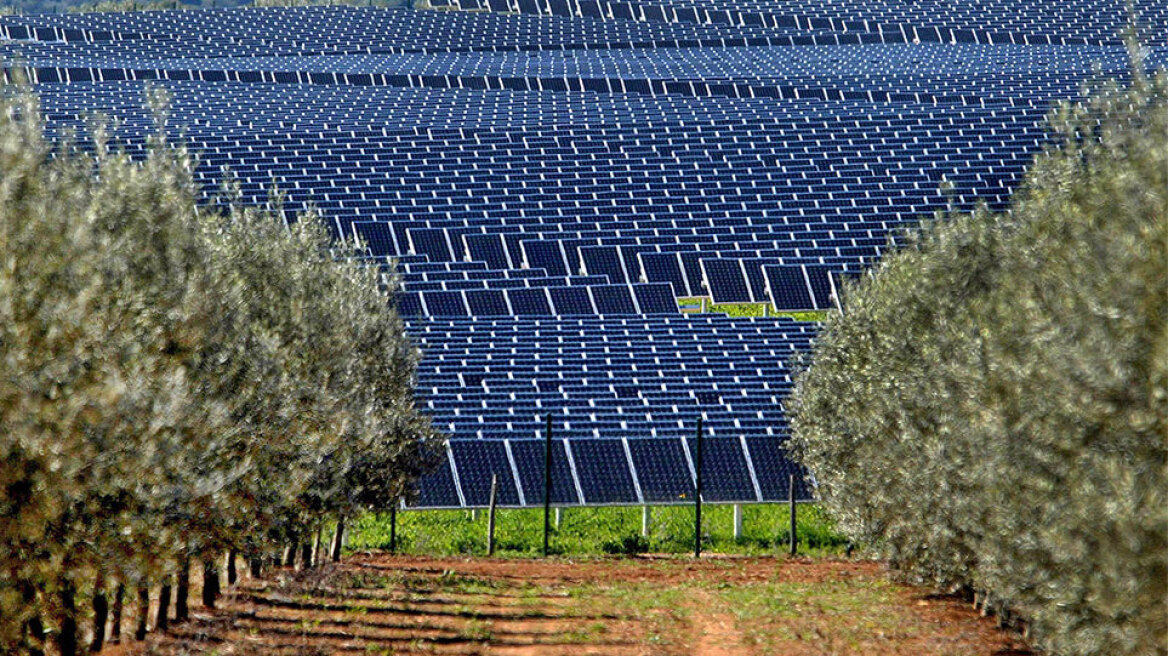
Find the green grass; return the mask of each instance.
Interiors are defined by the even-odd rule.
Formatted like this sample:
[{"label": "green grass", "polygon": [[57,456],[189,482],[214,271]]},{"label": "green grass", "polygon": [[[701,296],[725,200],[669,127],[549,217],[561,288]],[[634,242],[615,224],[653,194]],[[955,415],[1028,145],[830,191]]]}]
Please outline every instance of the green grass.
[{"label": "green grass", "polygon": [[[706,312],[721,313],[731,317],[751,317],[774,316],[788,317],[799,321],[820,322],[826,320],[828,311],[790,312],[776,312],[769,304],[753,303],[746,303],[742,304],[707,304]],[[677,298],[679,304],[688,303],[698,303],[703,299],[700,297]]]},{"label": "green grass", "polygon": [[[648,541],[641,541],[641,507],[605,507],[563,508],[560,528],[553,527],[550,540],[553,553],[569,555],[599,555],[642,550],[655,553],[687,553],[693,550],[693,506],[661,506],[652,508],[652,523]],[[397,548],[399,552],[426,555],[486,554],[487,511],[480,511],[476,520],[465,510],[408,510],[398,512]],[[743,506],[743,536],[735,541],[732,532],[732,507],[727,505],[704,505],[703,510],[703,550],[719,553],[750,554],[770,554],[785,551],[788,538],[788,507],[781,504]],[[542,548],[543,513],[541,508],[498,509],[496,519],[496,554],[506,556],[529,556],[539,554]],[[829,555],[843,552],[847,540],[836,531],[830,518],[817,505],[799,504],[797,515],[800,554]],[[389,548],[389,514],[365,514],[353,524],[347,547],[354,550]]]}]

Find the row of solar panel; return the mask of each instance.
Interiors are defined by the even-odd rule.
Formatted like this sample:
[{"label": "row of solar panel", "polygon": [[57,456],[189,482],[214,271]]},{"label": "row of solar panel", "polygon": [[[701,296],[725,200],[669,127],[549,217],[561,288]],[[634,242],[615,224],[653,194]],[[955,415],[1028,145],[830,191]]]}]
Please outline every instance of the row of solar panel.
[{"label": "row of solar panel", "polygon": [[[53,74],[79,85],[86,77],[100,80],[99,68],[112,68],[111,76],[125,76],[122,70],[136,68],[148,71],[208,70],[212,76],[228,71],[276,77],[285,82],[311,81],[337,82],[336,74],[367,75],[351,80],[396,87],[484,87],[485,80],[518,79],[572,80],[570,88],[583,88],[582,80],[598,80],[596,90],[612,91],[606,80],[656,80],[650,90],[664,92],[664,81],[706,81],[785,88],[784,97],[792,98],[796,89],[809,89],[807,96],[839,96],[841,92],[914,92],[931,99],[962,97],[991,98],[1018,90],[1056,89],[1064,94],[1077,93],[1098,67],[1106,76],[1123,76],[1130,72],[1130,63],[1122,48],[975,46],[971,47],[873,46],[858,48],[773,48],[751,47],[650,51],[581,52],[566,56],[560,53],[499,54],[495,55],[232,58],[130,62],[124,59],[104,57],[92,63],[72,56],[58,64],[51,59],[44,64],[64,69]],[[1150,68],[1164,64],[1167,48],[1149,45],[1146,62]],[[503,97],[513,111],[529,100]],[[709,95],[709,88],[681,89],[681,93]],[[490,101],[490,94],[478,99],[458,97],[466,103]],[[23,51],[23,62],[41,61]],[[513,85],[537,86],[535,82],[517,82]],[[354,89],[352,93],[370,93],[365,89]],[[247,105],[246,97],[234,102]]]},{"label": "row of solar panel", "polygon": [[[556,505],[653,504],[677,504],[694,503],[697,438],[684,439],[655,439],[649,438],[589,440],[553,439],[551,445],[551,503]],[[503,506],[535,506],[544,504],[546,444],[543,440],[515,438],[504,440],[451,440],[436,472],[420,480],[417,507],[483,507],[488,504],[492,477],[498,479],[498,503]],[[770,438],[704,438],[702,445],[703,502],[774,502],[788,499],[788,476],[797,475],[796,500],[806,500],[811,496],[802,470],[786,460],[781,440]]]},{"label": "row of solar panel", "polygon": [[[406,251],[427,256],[429,262],[484,261],[491,271],[525,269],[533,273],[503,274],[503,277],[536,277],[582,275],[606,275],[610,282],[677,282],[677,289],[697,290],[701,287],[698,260],[724,251],[728,257],[771,257],[780,260],[772,264],[804,264],[835,263],[823,254],[849,248],[845,258],[865,253],[875,256],[888,242],[888,233],[895,227],[893,223],[865,220],[794,224],[738,224],[708,227],[721,229],[720,233],[698,229],[706,226],[643,228],[566,220],[557,230],[552,223],[542,229],[525,230],[522,224],[492,234],[440,228],[406,228]],[[361,221],[352,223],[354,231],[371,249],[373,254],[393,256],[398,249],[391,238],[392,224],[383,221],[371,222]],[[658,277],[657,272],[671,265],[651,263],[643,259],[663,252],[680,258],[677,264],[678,275]],[[590,229],[597,237],[587,238],[577,236]],[[498,274],[482,273],[482,279],[498,278]],[[695,239],[683,241],[689,235]]]},{"label": "row of solar panel", "polygon": [[869,0],[842,3],[831,0],[653,0],[653,2],[675,7],[725,8],[742,11],[763,11],[797,15],[810,22],[806,25],[824,27],[829,20],[833,29],[857,29],[856,22],[903,23],[1066,34],[1094,33],[1112,37],[1124,27],[1133,11],[1152,27],[1165,24],[1168,19],[1168,8],[1151,0],[1103,0],[1099,2],[1088,0],[1070,0],[1063,2],[1048,0],[979,0],[957,3],[946,0],[921,0],[910,3],[881,0]]},{"label": "row of solar panel", "polygon": [[[27,80],[40,84],[136,81],[184,81],[327,85],[386,86],[406,88],[559,92],[585,92],[603,94],[681,95],[699,97],[766,98],[777,100],[849,100],[924,104],[943,103],[971,105],[985,104],[985,91],[963,95],[948,95],[919,91],[858,90],[727,81],[711,82],[684,80],[624,78],[518,77],[315,72],[170,68],[158,61],[157,68],[89,67],[24,67],[10,65],[3,69],[3,81]],[[1051,81],[1047,88],[1060,92],[1056,97],[1074,97],[1083,80],[1061,79]],[[1008,90],[1015,94],[1022,91],[1042,89],[1032,82]]]},{"label": "row of solar panel", "polygon": [[184,11],[127,12],[0,17],[0,22],[10,38],[38,40],[30,45],[57,46],[59,52],[123,55],[135,52],[150,52],[163,57],[179,55],[188,57],[287,55],[310,53],[459,51],[558,48],[600,48],[683,41],[706,42],[715,39],[770,35],[777,30],[747,27],[622,23],[588,19],[551,18],[349,7],[332,7],[308,12],[302,8],[244,8],[220,10]]},{"label": "row of solar panel", "polygon": [[[1079,4],[1069,11],[1061,12],[1050,2],[1016,3],[986,7],[998,3],[928,3],[930,11],[921,11],[922,7],[899,4],[894,11],[877,2],[848,3],[845,7],[832,7],[832,11],[810,11],[807,5],[790,7],[785,11],[774,3],[744,3],[715,0],[704,2],[681,0],[661,4],[610,0],[447,0],[444,4],[455,8],[554,16],[582,16],[616,20],[745,26],[762,26],[847,32],[868,32],[904,29],[921,24],[938,33],[943,42],[956,42],[961,38],[983,38],[993,30],[1004,36],[1011,33],[1062,35],[1086,33],[1093,41],[1118,42],[1127,9],[1117,4],[1108,12],[1093,5]],[[1146,20],[1168,26],[1168,13],[1145,0],[1140,5]]]},{"label": "row of solar panel", "polygon": [[838,308],[842,289],[841,277],[846,267],[826,265],[802,265],[794,266],[777,264],[773,258],[754,259],[702,259],[701,264],[706,288],[714,303],[767,303],[777,311],[820,311]]},{"label": "row of solar panel", "polygon": [[411,320],[407,327],[423,352],[417,386],[420,406],[426,408],[436,426],[456,436],[500,439],[540,428],[539,417],[551,411],[560,415],[559,435],[572,438],[675,437],[690,435],[697,417],[703,417],[711,437],[783,436],[787,431],[780,403],[793,384],[790,363],[809,351],[815,325],[781,318],[731,319],[722,315],[665,315],[602,317],[443,317]]},{"label": "row of solar panel", "polygon": [[466,316],[608,314],[643,314],[676,313],[678,309],[671,285],[666,284],[611,284],[513,289],[403,292],[397,295],[396,302],[399,313],[404,316]]},{"label": "row of solar panel", "polygon": [[1040,27],[1019,24],[1007,26],[991,31],[980,21],[963,24],[959,27],[938,24],[934,16],[922,16],[919,23],[884,24],[866,20],[838,20],[746,9],[727,4],[710,7],[683,5],[678,6],[633,3],[613,0],[449,0],[452,6],[462,9],[488,9],[492,11],[547,16],[573,16],[659,23],[685,23],[705,25],[721,25],[741,28],[760,27],[783,29],[831,31],[857,38],[856,43],[863,43],[862,37],[878,38],[885,33],[896,34],[914,43],[1042,43],[1109,44],[1120,43],[1123,24],[1115,15],[1108,16],[1106,22],[1091,29],[1083,30],[1086,34],[1069,36],[1064,25],[1044,25]]},{"label": "row of solar panel", "polygon": [[[549,40],[559,33],[578,37],[627,35],[643,38],[647,35],[733,28],[748,30],[769,26],[775,29],[853,33],[890,31],[915,26],[941,31],[1015,33],[1078,36],[1117,41],[1118,32],[1125,26],[1130,11],[1118,0],[1104,0],[1103,6],[1077,1],[1069,4],[1038,0],[1002,4],[983,0],[967,3],[932,2],[916,5],[857,2],[839,6],[789,5],[725,1],[654,0],[650,3],[599,0],[480,0],[470,6],[508,12],[513,15],[387,10],[351,7],[217,10],[193,16],[188,12],[159,12],[148,18],[115,13],[74,16],[4,17],[8,25],[57,26],[78,29],[145,32],[152,35],[189,35],[208,39],[232,37],[239,43],[251,38],[280,35],[281,40],[331,44],[369,43],[378,35],[419,37],[428,33],[430,42],[456,48],[467,46],[476,32],[502,37],[537,36]],[[1133,7],[1150,29],[1168,25],[1168,10],[1153,0],[1136,0]],[[543,22],[517,14],[544,14]]]}]

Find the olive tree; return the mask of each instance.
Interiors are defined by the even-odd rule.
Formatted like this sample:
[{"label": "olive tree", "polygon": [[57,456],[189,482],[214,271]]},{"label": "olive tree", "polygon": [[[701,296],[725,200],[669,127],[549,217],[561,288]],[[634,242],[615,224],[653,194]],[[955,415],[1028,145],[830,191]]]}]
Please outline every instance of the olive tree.
[{"label": "olive tree", "polygon": [[1144,76],[1138,63],[1129,85],[1100,87],[1083,103],[1063,105],[1049,117],[1051,144],[1032,164],[1009,212],[948,213],[926,224],[863,279],[845,287],[843,312],[829,317],[791,402],[794,430],[791,452],[815,474],[819,494],[850,534],[888,555],[906,574],[931,583],[986,591],[994,606],[1024,615],[1040,643],[1058,653],[1164,654],[1168,626],[1168,260],[1168,75]]},{"label": "olive tree", "polygon": [[[93,648],[101,646],[112,589],[116,610],[128,587],[143,601],[152,585],[162,585],[158,626],[164,626],[173,582],[179,620],[186,607],[191,557],[202,558],[211,583],[224,549],[260,555],[329,514],[392,503],[427,466],[438,438],[412,404],[412,389],[418,356],[375,273],[348,257],[359,245],[335,244],[315,213],[287,221],[279,203],[245,209],[236,199],[200,208],[193,155],[157,131],[141,149],[112,146],[97,123],[88,142],[47,141],[35,99],[24,89],[6,89],[0,108],[0,459],[0,651],[38,650],[48,628],[62,654],[77,652],[82,599],[94,605]],[[150,100],[162,124],[166,119],[165,101]]]}]

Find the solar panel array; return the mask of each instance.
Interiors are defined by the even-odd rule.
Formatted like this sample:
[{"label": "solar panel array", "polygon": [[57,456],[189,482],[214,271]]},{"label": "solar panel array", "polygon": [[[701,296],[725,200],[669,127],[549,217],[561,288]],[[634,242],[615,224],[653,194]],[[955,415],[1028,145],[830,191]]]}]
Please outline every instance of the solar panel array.
[{"label": "solar panel array", "polygon": [[[503,504],[542,504],[542,434],[545,416],[554,416],[553,501],[574,504],[682,502],[693,497],[695,421],[703,416],[709,440],[706,499],[745,502],[784,499],[786,475],[798,472],[781,451],[788,430],[782,407],[794,366],[809,349],[817,326],[785,319],[679,315],[677,297],[707,296],[720,303],[767,303],[784,312],[834,308],[842,277],[859,274],[894,243],[903,229],[944,208],[1005,207],[1029,160],[1046,143],[1041,121],[1055,102],[1077,98],[1096,76],[1127,77],[1130,64],[1119,34],[1129,15],[1122,0],[991,0],[903,2],[899,0],[451,0],[447,11],[337,7],[264,8],[0,17],[0,55],[7,79],[21,73],[36,84],[50,131],[86,133],[95,112],[116,119],[111,134],[131,152],[141,152],[155,122],[143,99],[148,86],[170,93],[169,129],[201,155],[195,177],[211,203],[227,169],[247,203],[262,204],[277,187],[289,213],[316,207],[342,237],[361,237],[370,263],[403,283],[396,303],[425,354],[419,373],[419,401],[451,439],[444,465],[420,485],[420,506],[482,506],[493,473],[501,476]],[[1168,4],[1137,0],[1149,68],[1168,64]]]}]

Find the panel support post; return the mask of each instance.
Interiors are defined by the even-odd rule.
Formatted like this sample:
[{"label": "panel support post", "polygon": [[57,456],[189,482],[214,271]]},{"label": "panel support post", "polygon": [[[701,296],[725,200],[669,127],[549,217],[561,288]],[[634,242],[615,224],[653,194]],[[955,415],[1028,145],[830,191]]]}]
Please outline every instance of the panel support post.
[{"label": "panel support post", "polygon": [[488,539],[487,543],[488,549],[488,556],[493,556],[495,548],[495,525],[497,492],[497,474],[493,473],[492,478],[489,501],[488,520]]},{"label": "panel support post", "polygon": [[733,538],[736,542],[742,538],[743,530],[743,509],[741,504],[733,504]]},{"label": "panel support post", "polygon": [[642,506],[642,522],[641,533],[643,537],[649,537],[651,525],[651,511],[649,505]]},{"label": "panel support post", "polygon": [[703,469],[703,440],[702,419],[699,415],[697,422],[696,438],[695,489],[695,533],[694,552],[695,558],[699,558],[701,554],[702,520],[701,521],[702,511]]},{"label": "panel support post", "polygon": [[390,527],[389,550],[391,554],[396,554],[397,532],[397,499],[394,499],[389,509],[390,519]]},{"label": "panel support post", "polygon": [[789,528],[790,548],[789,552],[791,556],[797,555],[797,530],[796,507],[796,478],[794,474],[789,475],[789,504],[790,524]]},{"label": "panel support post", "polygon": [[558,507],[554,509],[554,513],[553,524],[556,529],[560,529],[562,518],[562,508]]},{"label": "panel support post", "polygon": [[544,557],[548,556],[549,551],[551,498],[552,486],[552,471],[551,467],[552,455],[552,416],[549,412],[546,418],[544,471],[545,475],[544,486],[544,527],[542,551]]}]

